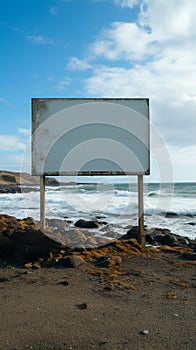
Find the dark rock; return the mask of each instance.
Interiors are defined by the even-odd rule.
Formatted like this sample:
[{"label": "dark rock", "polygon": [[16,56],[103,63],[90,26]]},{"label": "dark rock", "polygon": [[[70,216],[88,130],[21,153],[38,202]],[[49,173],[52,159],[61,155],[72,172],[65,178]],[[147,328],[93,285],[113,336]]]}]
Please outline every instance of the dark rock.
[{"label": "dark rock", "polygon": [[81,219],[80,219],[74,224],[76,227],[85,228],[99,228],[99,223],[96,221],[89,221]]},{"label": "dark rock", "polygon": [[1,185],[0,186],[0,193],[21,193],[21,187],[17,185],[11,185],[3,184]]},{"label": "dark rock", "polygon": [[158,235],[154,237],[155,241],[162,245],[164,245],[173,246],[176,242],[177,244],[177,239],[174,235],[170,234],[165,234],[167,235]]},{"label": "dark rock", "polygon": [[107,256],[105,257],[101,257],[97,264],[100,267],[104,267],[119,266],[121,264],[122,260],[120,256]]},{"label": "dark rock", "polygon": [[183,246],[187,246],[186,245],[188,246],[190,243],[188,238],[184,237],[178,237],[178,243]]},{"label": "dark rock", "polygon": [[104,221],[99,221],[98,224],[103,225],[108,225],[108,222]]},{"label": "dark rock", "polygon": [[148,229],[147,232],[148,233],[154,235],[152,236],[161,235],[172,234],[170,230],[169,229],[157,228],[150,228],[152,229]]},{"label": "dark rock", "polygon": [[69,284],[70,283],[66,280],[60,282],[58,283],[64,286],[68,286]]},{"label": "dark rock", "polygon": [[12,256],[14,251],[14,245],[15,247],[13,240],[9,237],[1,233],[0,234],[0,256]]},{"label": "dark rock", "polygon": [[134,238],[137,239],[138,239],[138,236],[139,230],[138,226],[132,226],[134,227],[130,227],[132,228],[128,230],[127,233],[120,238],[121,240]]},{"label": "dark rock", "polygon": [[174,212],[167,212],[165,215],[166,218],[171,218],[178,217],[178,214]]},{"label": "dark rock", "polygon": [[195,226],[196,224],[196,223],[192,222],[188,222],[187,224],[193,226]]},{"label": "dark rock", "polygon": [[70,255],[72,256],[64,257],[59,261],[58,265],[61,266],[69,268],[76,268],[84,264],[85,264],[85,260],[81,257],[78,255]]},{"label": "dark rock", "polygon": [[54,178],[46,178],[46,185],[49,186],[59,186],[59,182]]},{"label": "dark rock", "polygon": [[20,220],[8,215],[0,215],[0,256],[11,256],[23,258],[28,258],[32,260],[37,260],[35,259],[49,256],[50,251],[57,251],[64,246],[61,244],[54,241],[41,231],[39,227],[34,224],[32,219],[28,218]]},{"label": "dark rock", "polygon": [[171,231],[167,229],[157,228],[151,228],[146,231],[146,235],[145,235],[147,243],[155,245],[164,245],[173,246],[179,244],[181,243],[179,242],[178,241],[178,237],[182,238],[181,237],[171,233]]},{"label": "dark rock", "polygon": [[196,253],[196,241],[190,241],[189,247],[193,250],[194,253]]},{"label": "dark rock", "polygon": [[196,253],[188,252],[184,252],[181,256],[182,259],[192,261],[196,260]]},{"label": "dark rock", "polygon": [[87,303],[84,303],[76,305],[79,309],[84,310],[88,308],[88,304]]},{"label": "dark rock", "polygon": [[2,174],[4,175],[1,175],[2,180],[11,183],[9,182],[13,183],[16,183],[16,179],[15,176],[7,174]]},{"label": "dark rock", "polygon": [[152,235],[150,234],[146,234],[145,237],[146,243],[151,244],[152,244],[152,245],[156,243]]}]

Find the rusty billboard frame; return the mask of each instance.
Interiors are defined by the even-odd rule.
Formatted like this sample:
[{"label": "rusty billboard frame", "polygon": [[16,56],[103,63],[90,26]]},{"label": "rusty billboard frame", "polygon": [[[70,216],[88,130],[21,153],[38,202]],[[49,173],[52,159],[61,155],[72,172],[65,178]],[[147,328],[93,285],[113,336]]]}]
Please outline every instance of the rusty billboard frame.
[{"label": "rusty billboard frame", "polygon": [[[45,226],[45,176],[74,176],[72,175],[80,176],[91,176],[136,175],[138,178],[138,211],[139,233],[138,239],[141,244],[144,244],[145,241],[144,236],[144,220],[143,197],[143,175],[150,175],[150,119],[149,102],[149,98],[32,98],[31,104],[32,106],[32,169],[32,175],[40,175],[40,218],[41,226],[44,230]],[[147,107],[147,140],[146,144],[147,152],[146,150],[147,165],[146,169],[142,171],[99,171],[93,171],[95,170],[87,171],[61,171],[57,170],[53,171],[36,171],[36,132],[39,126],[37,115],[38,109],[38,104],[43,110],[43,115],[46,108],[46,104],[52,101],[60,104],[63,102],[73,102],[77,104],[81,103],[96,102],[108,102],[121,103],[125,101],[129,103],[130,101],[141,102],[145,103]]]}]

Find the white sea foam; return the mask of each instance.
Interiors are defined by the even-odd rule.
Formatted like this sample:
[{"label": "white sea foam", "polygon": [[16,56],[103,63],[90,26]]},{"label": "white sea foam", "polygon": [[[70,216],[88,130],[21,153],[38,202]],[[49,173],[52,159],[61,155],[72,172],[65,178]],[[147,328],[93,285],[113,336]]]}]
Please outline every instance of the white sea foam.
[{"label": "white sea foam", "polygon": [[[133,183],[130,189],[126,184],[121,184],[109,186],[104,186],[92,184],[84,184],[86,185],[53,187],[47,187],[46,192],[46,214],[48,218],[62,218],[67,217],[74,223],[78,218],[93,219],[98,215],[106,217],[106,221],[113,224],[119,224],[123,227],[137,224],[138,199],[137,198],[137,186]],[[196,196],[192,194],[196,192],[196,183],[191,184],[157,184],[149,184],[145,186],[144,197],[144,206],[145,222],[149,227],[153,227],[157,226],[171,229],[172,232],[193,238],[196,236]],[[10,194],[0,194],[0,202],[1,212],[21,218],[30,216],[37,220],[39,219],[39,191],[34,192]],[[119,232],[123,231],[119,228]]]}]

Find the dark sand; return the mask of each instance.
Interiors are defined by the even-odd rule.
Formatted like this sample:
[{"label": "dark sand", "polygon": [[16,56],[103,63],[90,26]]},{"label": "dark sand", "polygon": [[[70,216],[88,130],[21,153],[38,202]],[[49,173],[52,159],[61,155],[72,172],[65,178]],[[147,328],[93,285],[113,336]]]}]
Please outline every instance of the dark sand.
[{"label": "dark sand", "polygon": [[[183,260],[181,256],[175,253],[160,252],[146,256],[136,256],[124,257],[120,267],[98,268],[89,262],[78,268],[64,268],[56,267],[36,269],[28,269],[1,264],[0,271],[0,289],[1,311],[0,336],[0,350],[51,349],[56,349],[90,350],[94,349],[113,350],[154,350],[192,350],[196,348],[195,340],[195,266],[194,262]],[[148,330],[147,334],[141,334],[141,330]]]}]

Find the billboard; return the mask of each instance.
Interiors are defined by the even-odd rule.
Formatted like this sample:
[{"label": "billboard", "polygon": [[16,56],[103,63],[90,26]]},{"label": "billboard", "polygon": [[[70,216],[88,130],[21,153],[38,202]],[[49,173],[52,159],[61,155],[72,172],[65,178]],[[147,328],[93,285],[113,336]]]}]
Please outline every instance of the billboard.
[{"label": "billboard", "polygon": [[150,172],[150,151],[149,128],[149,102],[148,98],[32,98],[32,175],[124,175],[148,175]]}]

